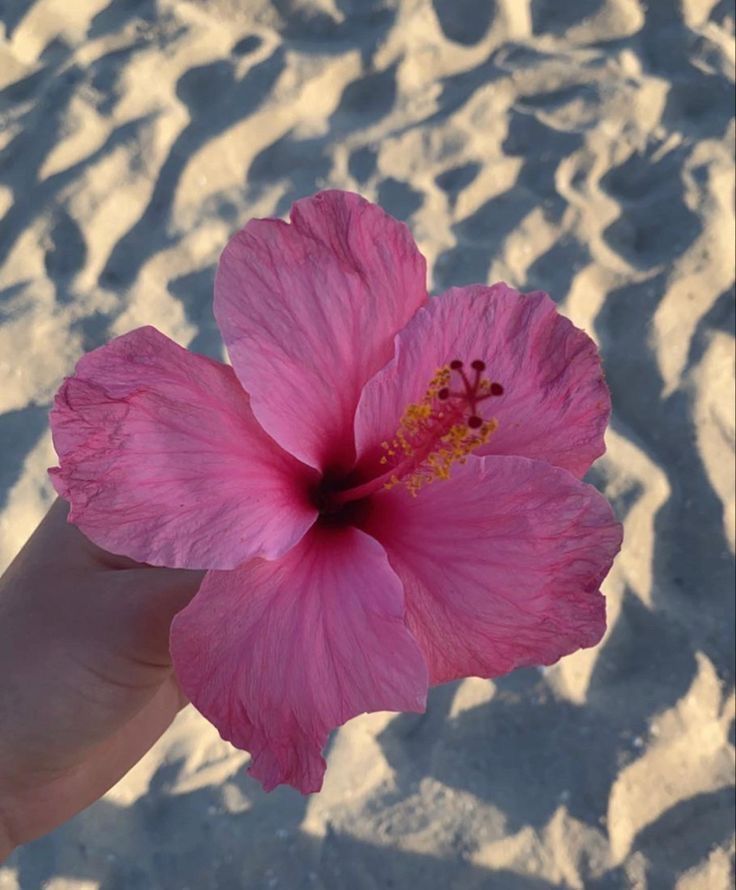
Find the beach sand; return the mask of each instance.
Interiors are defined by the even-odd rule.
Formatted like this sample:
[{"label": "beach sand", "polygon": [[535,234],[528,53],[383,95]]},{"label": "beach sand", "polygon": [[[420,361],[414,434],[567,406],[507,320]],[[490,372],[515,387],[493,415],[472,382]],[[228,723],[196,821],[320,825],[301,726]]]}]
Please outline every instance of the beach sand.
[{"label": "beach sand", "polygon": [[235,890],[239,887],[290,890],[540,890],[544,888],[726,890],[732,886],[734,731],[733,677],[734,427],[733,394],[733,8],[727,0],[205,0],[8,0],[0,5],[0,569],[9,562],[53,499],[45,470],[55,462],[46,420],[52,393],[82,352],[140,324],[152,324],[193,350],[223,356],[210,308],[214,266],[229,235],[250,217],[284,214],[293,200],[327,186],[357,190],[409,223],[430,264],[432,289],[503,279],[522,290],[543,289],[600,344],[615,407],[606,455],[589,474],[625,523],[626,545],[605,585],[610,629],[600,645],[544,670],[525,670],[495,682],[474,679],[434,689],[426,716],[378,714],[357,718],[332,737],[324,791],[308,798],[283,788],[267,796],[244,772],[248,756],[230,747],[190,707],[142,762],[101,801],[50,836],[17,851],[0,870],[0,890]]}]

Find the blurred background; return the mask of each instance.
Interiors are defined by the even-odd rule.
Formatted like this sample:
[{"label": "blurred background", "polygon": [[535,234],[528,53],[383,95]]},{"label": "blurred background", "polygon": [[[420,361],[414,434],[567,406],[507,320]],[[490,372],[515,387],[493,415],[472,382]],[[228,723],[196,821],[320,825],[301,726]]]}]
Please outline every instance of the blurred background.
[{"label": "blurred background", "polygon": [[627,532],[624,548],[606,584],[610,630],[601,645],[543,671],[525,670],[494,683],[473,679],[435,689],[425,716],[370,715],[353,721],[333,736],[324,792],[309,799],[283,788],[267,796],[243,772],[248,756],[231,748],[190,708],[137,768],[100,802],[55,833],[20,850],[0,869],[0,890],[233,890],[540,889],[730,890],[733,881],[734,373],[733,121],[734,9],[730,0],[64,0],[0,0],[0,570],[9,562],[52,500],[45,469],[54,462],[46,416],[54,390],[82,352],[147,322],[197,351],[223,357],[211,310],[213,270],[228,236],[251,216],[284,215],[293,200],[327,186],[357,190],[409,223],[429,263],[432,288],[503,279],[521,289],[545,289],[600,345],[615,406],[607,453],[589,477],[614,503]]}]

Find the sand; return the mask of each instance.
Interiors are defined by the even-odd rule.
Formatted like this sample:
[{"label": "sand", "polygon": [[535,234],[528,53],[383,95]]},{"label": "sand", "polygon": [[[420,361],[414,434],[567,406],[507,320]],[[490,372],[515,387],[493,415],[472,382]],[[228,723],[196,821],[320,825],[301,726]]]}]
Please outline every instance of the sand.
[{"label": "sand", "polygon": [[432,288],[503,279],[522,289],[543,288],[600,343],[615,406],[607,453],[590,474],[625,522],[626,544],[607,583],[609,631],[602,644],[544,671],[526,670],[494,683],[475,679],[435,689],[426,716],[371,715],[354,720],[331,739],[325,790],[308,799],[286,788],[267,796],[243,772],[248,757],[220,740],[215,730],[189,708],[149,755],[99,803],[51,835],[16,852],[0,870],[0,890],[194,890],[256,888],[355,890],[541,890],[545,888],[724,890],[732,886],[734,731],[733,677],[734,427],[733,394],[733,7],[727,0],[242,0],[6,0],[0,10],[0,567],[8,563],[52,500],[44,469],[53,462],[46,412],[55,388],[80,354],[137,325],[151,323],[193,350],[222,355],[211,312],[212,270],[228,235],[251,216],[283,214],[294,199],[327,186],[358,190],[409,222],[430,265]]}]

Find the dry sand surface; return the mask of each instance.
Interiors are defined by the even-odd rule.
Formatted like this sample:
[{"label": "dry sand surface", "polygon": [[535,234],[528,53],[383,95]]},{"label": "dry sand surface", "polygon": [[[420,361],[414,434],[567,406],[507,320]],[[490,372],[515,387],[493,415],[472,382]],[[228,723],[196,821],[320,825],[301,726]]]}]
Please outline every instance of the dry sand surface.
[{"label": "dry sand surface", "polygon": [[293,199],[329,185],[361,191],[410,224],[430,264],[432,287],[504,279],[522,289],[545,288],[600,344],[616,406],[606,454],[590,474],[625,522],[626,545],[606,585],[610,630],[601,645],[544,671],[526,670],[494,683],[475,679],[435,689],[425,717],[379,714],[356,719],[333,736],[324,792],[307,799],[286,788],[267,796],[243,772],[248,756],[231,748],[192,709],[106,798],[52,835],[17,851],[0,871],[0,890],[195,890],[251,888],[304,890],[540,890],[544,888],[728,890],[733,881],[733,296],[733,7],[725,0],[160,0],[4,0],[0,9],[0,567],[7,564],[51,502],[45,468],[54,462],[46,411],[55,388],[80,354],[137,325],[151,323],[193,350],[222,355],[211,312],[213,269],[227,236],[250,217],[285,213]]}]

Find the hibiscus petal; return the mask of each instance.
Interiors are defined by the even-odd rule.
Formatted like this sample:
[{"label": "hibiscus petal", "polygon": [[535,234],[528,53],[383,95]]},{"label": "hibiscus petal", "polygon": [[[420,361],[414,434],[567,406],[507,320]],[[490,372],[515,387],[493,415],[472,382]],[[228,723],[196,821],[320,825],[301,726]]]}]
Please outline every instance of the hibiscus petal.
[{"label": "hibiscus petal", "polygon": [[293,204],[290,224],[275,219],[253,220],[232,238],[221,257],[215,284],[215,312],[235,370],[252,399],[253,411],[266,430],[289,452],[318,469],[350,467],[354,456],[353,417],[363,384],[393,355],[393,337],[426,299],[424,258],[419,253],[407,227],[357,195],[338,191],[326,191]]},{"label": "hibiscus petal", "polygon": [[402,587],[378,542],[354,528],[328,532],[315,527],[288,555],[277,561],[255,560],[232,572],[209,572],[197,596],[174,620],[171,633],[171,650],[179,683],[191,702],[217,727],[223,738],[252,753],[251,774],[269,790],[285,782],[306,793],[320,790],[326,764],[321,753],[330,730],[361,712],[380,710],[423,711],[426,702],[427,670],[420,650],[405,625]]},{"label": "hibiscus petal", "polygon": [[366,385],[355,418],[357,454],[367,460],[375,456],[378,443],[393,436],[407,403],[420,401],[435,370],[457,358],[468,364],[477,358],[487,363],[487,375],[504,386],[504,394],[482,403],[481,414],[498,418],[499,428],[478,454],[506,454],[537,458],[567,469],[581,477],[605,448],[603,435],[610,415],[610,398],[594,341],[557,312],[554,303],[541,291],[523,296],[503,283],[491,287],[477,286],[453,289],[429,301],[397,336],[397,356]]},{"label": "hibiscus petal", "polygon": [[133,331],[84,356],[58,392],[51,414],[51,428],[61,467],[50,470],[56,491],[71,503],[70,519],[98,546],[143,562],[177,568],[233,568],[254,555],[275,557],[290,549],[303,535],[317,516],[306,495],[316,474],[288,454],[263,432],[250,410],[248,398],[230,367],[184,350],[153,327],[144,327]]},{"label": "hibiscus petal", "polygon": [[621,528],[604,497],[566,471],[526,458],[495,456],[485,458],[470,457],[466,465],[457,467],[450,480],[427,485],[414,498],[399,486],[375,498],[365,528],[385,546],[390,562],[404,584],[408,626],[421,645],[430,667],[430,681],[434,684],[466,676],[493,677],[523,665],[551,664],[567,653],[597,644],[605,629],[605,604],[598,590],[621,543]]}]

